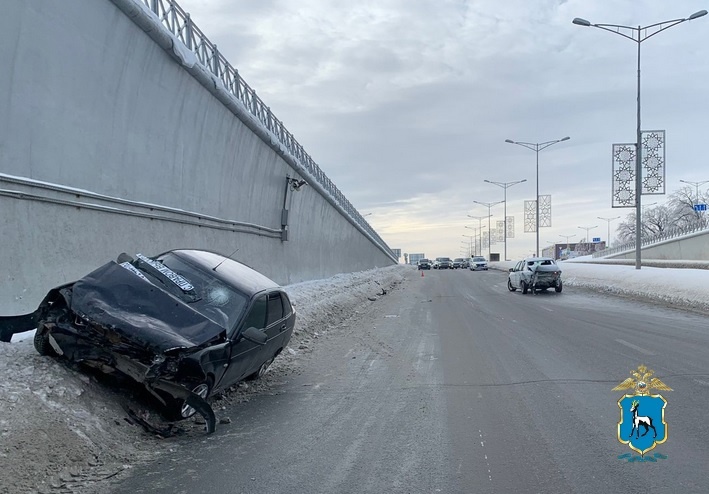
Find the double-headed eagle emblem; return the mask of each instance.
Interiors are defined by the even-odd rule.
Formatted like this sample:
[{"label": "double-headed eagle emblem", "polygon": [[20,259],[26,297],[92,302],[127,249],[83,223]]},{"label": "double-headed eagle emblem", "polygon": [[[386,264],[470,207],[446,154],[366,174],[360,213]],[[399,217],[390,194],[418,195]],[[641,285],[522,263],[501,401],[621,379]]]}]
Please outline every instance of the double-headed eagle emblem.
[{"label": "double-headed eagle emblem", "polygon": [[672,388],[669,387],[658,378],[656,377],[651,377],[654,373],[654,371],[649,369],[644,365],[639,365],[637,370],[631,370],[630,373],[633,376],[626,379],[620,384],[613,388],[613,391],[623,391],[633,389],[636,395],[646,395],[652,388],[662,391],[672,391]]},{"label": "double-headed eagle emblem", "polygon": [[[651,389],[662,391],[672,391],[672,389],[656,377],[653,377],[654,371],[649,369],[644,365],[639,365],[637,369],[630,371],[631,376],[615,387],[614,391],[633,391],[626,394],[617,401],[620,411],[620,419],[617,425],[617,438],[622,444],[626,444],[633,450],[640,453],[639,461],[645,461],[645,453],[655,448],[657,444],[661,444],[666,441],[668,428],[665,418],[665,408],[668,402],[659,394],[650,394]],[[618,457],[622,458],[629,457],[629,461],[637,461],[632,455],[625,454]],[[647,461],[656,461],[656,459],[664,456],[656,454],[652,458],[648,457]]]}]

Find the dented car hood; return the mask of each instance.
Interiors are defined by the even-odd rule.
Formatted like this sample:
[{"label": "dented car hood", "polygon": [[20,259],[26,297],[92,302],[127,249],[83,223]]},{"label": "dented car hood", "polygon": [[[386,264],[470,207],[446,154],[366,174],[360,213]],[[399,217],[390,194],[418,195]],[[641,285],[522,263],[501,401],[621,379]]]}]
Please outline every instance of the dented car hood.
[{"label": "dented car hood", "polygon": [[193,309],[189,305],[116,263],[111,261],[76,282],[71,289],[72,293],[70,304],[71,310],[89,321],[94,325],[105,328],[136,344],[160,353],[173,349],[198,347],[217,339],[225,337],[225,329]]}]

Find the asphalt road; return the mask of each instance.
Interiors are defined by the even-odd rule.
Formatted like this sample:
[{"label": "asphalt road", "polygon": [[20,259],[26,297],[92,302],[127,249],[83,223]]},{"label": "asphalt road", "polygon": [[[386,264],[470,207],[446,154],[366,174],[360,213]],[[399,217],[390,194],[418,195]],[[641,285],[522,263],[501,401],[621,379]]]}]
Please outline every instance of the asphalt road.
[{"label": "asphalt road", "polygon": [[[212,436],[191,439],[157,462],[134,469],[132,477],[115,486],[118,493],[551,493],[660,493],[709,492],[709,318],[566,287],[561,295],[552,291],[534,295],[507,292],[505,272],[429,271],[423,278],[415,270],[407,282],[372,304],[370,310],[322,337],[300,374],[267,394],[235,406],[229,413],[233,422]],[[645,456],[663,455],[654,462],[628,462],[629,447],[616,440],[621,392],[611,390],[641,364],[647,364],[673,391],[661,392],[667,401],[668,440]]]}]

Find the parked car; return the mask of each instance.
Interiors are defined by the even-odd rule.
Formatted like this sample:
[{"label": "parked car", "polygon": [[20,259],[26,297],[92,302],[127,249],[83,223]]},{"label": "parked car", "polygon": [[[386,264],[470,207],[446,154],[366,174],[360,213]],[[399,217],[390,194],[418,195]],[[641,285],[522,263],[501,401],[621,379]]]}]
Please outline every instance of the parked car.
[{"label": "parked car", "polygon": [[[95,270],[79,280],[51,290],[32,316],[37,329],[33,344],[40,354],[82,363],[108,373],[120,373],[144,385],[162,404],[167,418],[186,419],[198,411],[206,419],[208,433],[215,429],[215,416],[207,401],[211,396],[244,379],[261,377],[290,340],[294,327],[296,315],[287,295],[274,281],[245,265],[216,253],[198,250],[173,250],[151,258],[140,254],[134,259],[125,254]],[[27,314],[16,320],[29,320]]]},{"label": "parked car", "polygon": [[484,257],[478,256],[474,256],[469,263],[469,270],[488,270],[488,265],[487,261]]},{"label": "parked car", "polygon": [[451,269],[452,267],[452,261],[447,257],[437,257],[435,261],[434,268],[435,269]]},{"label": "parked car", "polygon": [[533,293],[538,290],[545,290],[553,287],[557,293],[562,291],[561,269],[556,263],[554,259],[546,257],[532,257],[520,261],[512,268],[510,268],[508,278],[508,287],[509,291],[513,292],[520,288],[523,294],[525,294],[531,291]]},{"label": "parked car", "polygon": [[430,270],[431,268],[431,261],[427,259],[423,258],[425,259],[420,259],[417,264],[418,268],[418,270]]}]

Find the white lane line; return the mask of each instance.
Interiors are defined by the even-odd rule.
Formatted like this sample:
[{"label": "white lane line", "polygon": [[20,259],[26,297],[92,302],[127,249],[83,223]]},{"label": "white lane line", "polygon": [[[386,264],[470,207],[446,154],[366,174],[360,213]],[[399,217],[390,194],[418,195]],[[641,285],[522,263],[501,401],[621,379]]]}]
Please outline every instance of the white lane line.
[{"label": "white lane line", "polygon": [[638,346],[621,339],[616,339],[615,341],[644,354],[647,355],[651,356],[656,355],[654,352],[644,349]]},{"label": "white lane line", "polygon": [[554,310],[543,306],[541,306],[541,308],[550,312],[554,312]]}]

